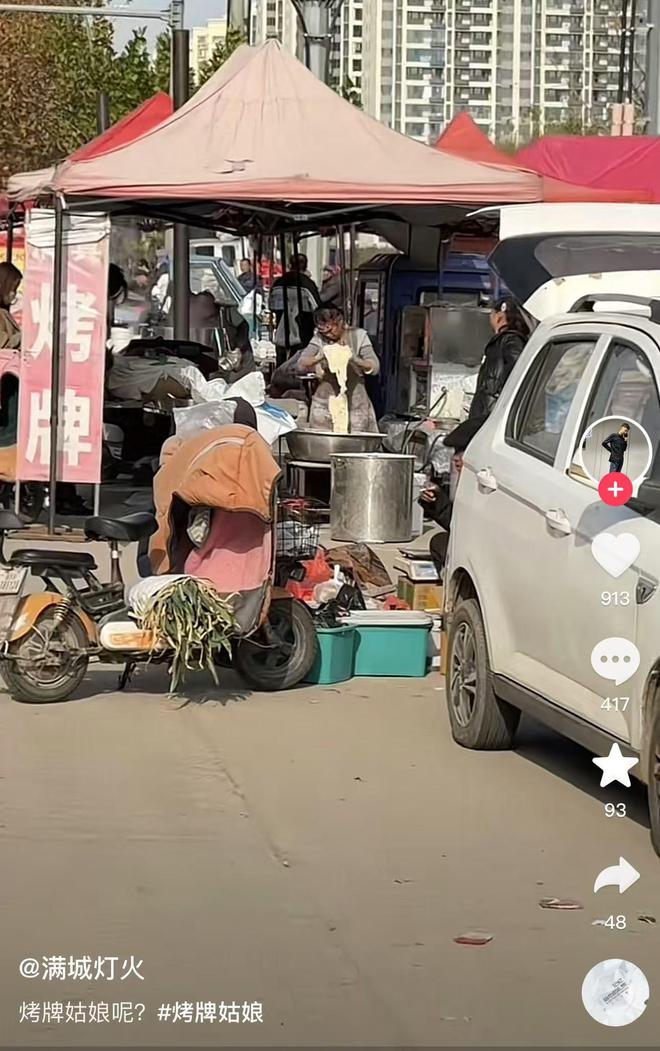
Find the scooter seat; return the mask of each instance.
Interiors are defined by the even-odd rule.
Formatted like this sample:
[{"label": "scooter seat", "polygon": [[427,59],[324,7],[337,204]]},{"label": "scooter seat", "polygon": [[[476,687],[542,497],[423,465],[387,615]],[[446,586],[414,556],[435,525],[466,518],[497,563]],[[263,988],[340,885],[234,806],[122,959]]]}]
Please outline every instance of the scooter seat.
[{"label": "scooter seat", "polygon": [[93,556],[87,552],[52,550],[48,548],[41,549],[22,549],[12,552],[9,558],[9,564],[38,568],[53,567],[88,569],[92,570],[96,569],[96,564]]},{"label": "scooter seat", "polygon": [[147,512],[139,512],[115,519],[100,517],[94,517],[87,520],[85,524],[85,533],[88,538],[94,540],[129,542],[136,542],[153,534],[157,528],[155,516]]}]

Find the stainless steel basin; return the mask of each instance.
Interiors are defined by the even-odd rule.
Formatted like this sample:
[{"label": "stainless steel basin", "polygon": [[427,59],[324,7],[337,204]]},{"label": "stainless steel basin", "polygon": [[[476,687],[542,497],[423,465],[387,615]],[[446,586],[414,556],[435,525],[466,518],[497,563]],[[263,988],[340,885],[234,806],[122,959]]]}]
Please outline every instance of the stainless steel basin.
[{"label": "stainless steel basin", "polygon": [[292,459],[302,461],[325,463],[329,463],[332,455],[342,453],[360,453],[377,452],[381,450],[382,437],[381,433],[367,432],[359,432],[344,434],[314,430],[303,430],[299,429],[288,434],[286,439]]}]

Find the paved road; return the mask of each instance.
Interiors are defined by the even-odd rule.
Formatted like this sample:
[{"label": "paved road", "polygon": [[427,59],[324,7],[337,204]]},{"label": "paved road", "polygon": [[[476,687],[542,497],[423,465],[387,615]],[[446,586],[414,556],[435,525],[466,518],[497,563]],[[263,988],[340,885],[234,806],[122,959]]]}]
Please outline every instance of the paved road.
[{"label": "paved road", "polygon": [[[279,696],[246,695],[236,690],[198,692],[186,707],[164,697],[164,671],[148,669],[125,696],[114,693],[116,674],[102,669],[90,676],[83,699],[47,709],[20,705],[0,696],[0,1011],[0,1044],[26,1046],[175,1045],[351,1045],[444,1046],[657,1045],[660,1010],[658,865],[649,846],[641,789],[628,791],[629,819],[605,819],[600,789],[588,754],[529,724],[515,753],[475,755],[452,745],[438,682],[357,680],[345,687],[306,689]],[[582,978],[595,961],[622,956],[644,967],[653,989],[645,1017],[626,1030],[603,1030],[586,1016],[579,1001]],[[43,955],[138,957],[145,978],[112,983],[30,981],[17,976],[18,961]],[[147,1007],[132,1030],[109,1026],[18,1024],[21,1001],[139,1001]],[[159,1023],[153,1018],[161,1001],[263,1001],[263,1025]],[[622,854],[643,874],[623,899],[612,889],[592,895],[594,876]],[[543,911],[537,901],[546,896],[573,896],[585,904],[580,912]],[[476,928],[493,934],[485,947],[457,946],[453,937]],[[591,925],[594,918],[625,912],[629,927],[622,933]],[[658,917],[656,926],[636,920],[642,913]]]}]

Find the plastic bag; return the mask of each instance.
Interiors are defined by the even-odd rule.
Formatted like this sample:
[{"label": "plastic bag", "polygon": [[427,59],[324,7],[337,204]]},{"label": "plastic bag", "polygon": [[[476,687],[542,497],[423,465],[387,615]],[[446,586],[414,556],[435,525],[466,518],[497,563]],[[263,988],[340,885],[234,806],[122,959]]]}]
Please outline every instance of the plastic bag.
[{"label": "plastic bag", "polygon": [[241,398],[255,407],[263,405],[266,396],[265,387],[265,381],[263,373],[254,371],[250,373],[228,386],[223,396],[226,398]]},{"label": "plastic bag", "polygon": [[127,604],[129,608],[136,616],[141,617],[148,608],[156,595],[163,589],[176,581],[184,578],[185,574],[165,574],[163,575],[155,575],[144,578],[130,588],[127,597]]},{"label": "plastic bag", "polygon": [[255,408],[255,412],[259,434],[271,445],[281,437],[296,429],[296,422],[287,411],[277,406],[266,403]]},{"label": "plastic bag", "polygon": [[232,423],[234,419],[236,403],[232,401],[215,401],[195,404],[173,410],[176,436],[183,439],[191,438],[205,429],[210,429]]}]

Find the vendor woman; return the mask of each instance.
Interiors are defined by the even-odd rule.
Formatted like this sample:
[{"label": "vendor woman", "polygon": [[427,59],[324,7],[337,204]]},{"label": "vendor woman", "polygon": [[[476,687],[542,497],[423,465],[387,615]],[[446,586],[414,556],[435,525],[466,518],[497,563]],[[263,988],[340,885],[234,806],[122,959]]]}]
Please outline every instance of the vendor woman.
[{"label": "vendor woman", "polygon": [[339,307],[319,307],[314,314],[315,333],[308,346],[300,350],[274,372],[272,387],[282,392],[301,387],[301,378],[315,373],[319,381],[311,403],[309,425],[315,430],[333,431],[333,422],[329,406],[329,398],[340,393],[337,377],[330,371],[324,353],[324,347],[330,344],[343,344],[349,347],[352,353],[348,368],[347,389],[350,432],[373,432],[378,430],[375,412],[365,386],[365,376],[379,374],[380,362],[365,330],[347,325],[343,312]]}]

